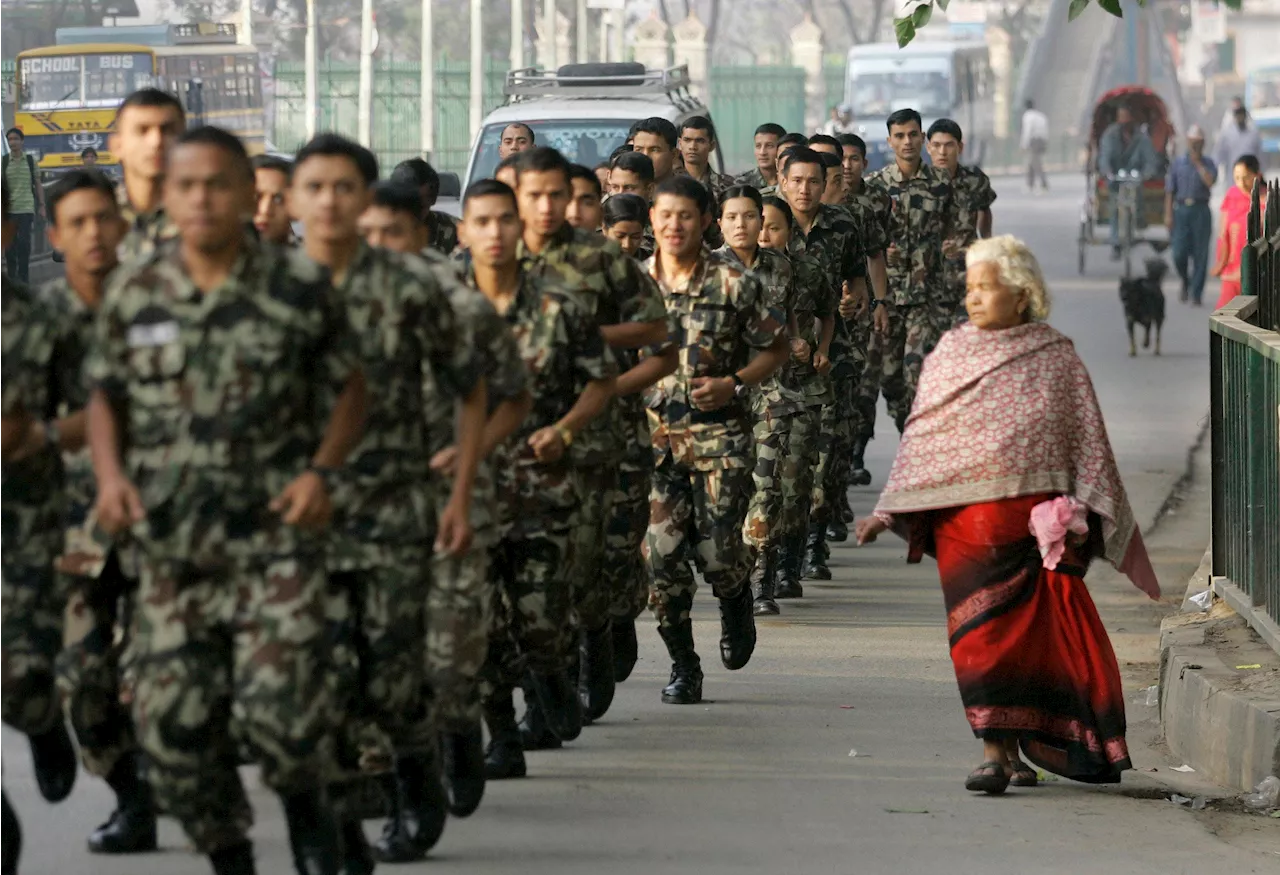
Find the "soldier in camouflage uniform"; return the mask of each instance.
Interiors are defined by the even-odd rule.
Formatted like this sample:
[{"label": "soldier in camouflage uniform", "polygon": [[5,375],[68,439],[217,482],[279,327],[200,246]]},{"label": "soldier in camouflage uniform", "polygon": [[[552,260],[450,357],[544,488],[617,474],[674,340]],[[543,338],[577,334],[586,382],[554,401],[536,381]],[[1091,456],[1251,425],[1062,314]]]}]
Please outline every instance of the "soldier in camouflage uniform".
[{"label": "soldier in camouflage uniform", "polygon": [[[60,517],[62,512],[61,469],[56,433],[41,424],[49,412],[49,376],[55,340],[54,325],[33,316],[37,301],[28,286],[5,276],[2,283],[3,389],[3,504],[0,613],[0,648],[3,658],[0,704],[4,722],[29,736],[38,788],[48,801],[58,801],[69,795],[76,776],[75,751],[63,720],[55,685],[55,660],[62,642],[63,600],[52,566],[61,545]],[[21,841],[20,827],[5,795],[3,849],[6,870],[16,871]],[[14,233],[7,182],[3,186],[3,242],[7,248]]]},{"label": "soldier in camouflage uniform", "polygon": [[766,307],[785,316],[793,360],[755,387],[751,395],[755,452],[752,474],[754,487],[743,528],[743,539],[755,554],[750,580],[756,615],[779,613],[774,596],[779,551],[783,533],[782,465],[787,456],[794,419],[805,411],[804,393],[790,365],[808,361],[813,351],[799,336],[793,306],[797,294],[791,264],[785,253],[760,246],[763,204],[754,188],[736,187],[729,189],[721,208],[720,219],[728,244],[715,252],[743,272],[752,274],[762,286]]},{"label": "soldier in camouflage uniform", "polygon": [[764,123],[755,129],[753,137],[753,148],[756,165],[753,169],[741,175],[734,180],[734,184],[751,186],[760,191],[766,187],[777,185],[777,152],[779,140],[786,135],[785,129],[776,123]]},{"label": "soldier in camouflage uniform", "polygon": [[725,193],[734,183],[732,177],[716,171],[710,164],[711,156],[715,154],[717,145],[714,127],[709,119],[703,116],[693,116],[683,121],[680,130],[679,148],[683,159],[685,173],[704,186],[712,197],[717,212]]},{"label": "soldier in camouflage uniform", "polygon": [[109,150],[119,159],[123,174],[123,182],[117,190],[122,215],[130,230],[121,244],[120,259],[122,263],[147,257],[160,245],[177,237],[177,229],[169,218],[161,201],[168,151],[175,138],[185,130],[186,120],[182,105],[174,95],[154,88],[145,88],[134,92],[126,98],[117,112],[114,130],[109,137]]},{"label": "soldier in camouflage uniform", "polygon": [[[526,271],[536,278],[551,282],[580,298],[584,308],[593,313],[619,370],[634,367],[634,351],[666,340],[666,314],[655,286],[636,262],[599,235],[572,228],[563,217],[570,185],[568,164],[560,154],[548,148],[536,148],[523,153],[518,164],[518,195],[525,224],[522,252]],[[584,715],[591,719],[603,715],[614,696],[613,635],[609,606],[621,595],[611,591],[602,578],[606,526],[611,512],[606,501],[614,493],[625,431],[636,429],[634,403],[621,408],[616,404],[575,439],[570,454],[585,493],[573,554],[576,610],[588,658],[578,662],[577,675],[582,698],[588,701]],[[535,706],[529,709],[521,731],[528,749],[557,745]]]},{"label": "soldier in camouflage uniform", "polygon": [[[578,527],[583,488],[572,467],[572,448],[588,423],[602,414],[613,391],[616,367],[607,352],[595,312],[584,305],[587,298],[555,285],[547,268],[538,277],[516,256],[521,226],[514,193],[501,182],[487,181],[472,185],[465,198],[463,228],[471,251],[474,281],[510,326],[531,385],[533,407],[509,442],[508,462],[495,466],[503,537],[493,552],[502,598],[482,677],[485,719],[492,739],[485,759],[487,779],[519,778],[527,772],[511,693],[521,680],[540,701],[549,729],[562,739],[580,732],[581,714],[576,692],[564,673],[574,637],[571,615],[574,597],[570,551]],[[521,175],[526,186],[539,186],[540,181]]]},{"label": "soldier in camouflage uniform", "polygon": [[[339,492],[342,499],[327,557],[331,586],[350,600],[360,680],[351,722],[370,721],[388,736],[397,759],[397,812],[374,847],[379,860],[402,863],[421,858],[437,841],[445,823],[434,738],[424,696],[425,594],[428,589],[429,544],[455,556],[465,552],[470,542],[470,503],[486,409],[485,389],[466,328],[454,315],[445,284],[457,284],[451,273],[433,270],[422,259],[371,247],[359,241],[357,222],[371,200],[370,188],[377,179],[377,162],[371,152],[339,135],[325,134],[302,146],[297,155],[290,203],[304,225],[304,249],[310,258],[333,272],[336,301],[345,314],[358,347],[365,376],[372,387],[363,439],[349,456]],[[451,402],[460,401],[456,441],[459,451],[450,499],[435,521],[429,493],[423,379],[428,370],[435,388]],[[343,823],[348,859],[362,842],[361,822],[353,816]]]},{"label": "soldier in camouflage uniform", "polygon": [[[252,240],[242,221],[253,205],[253,174],[241,141],[216,128],[201,128],[179,137],[169,158],[165,204],[180,232],[179,244],[119,270],[104,298],[88,367],[94,387],[87,416],[98,487],[95,514],[108,534],[129,529],[144,551],[133,632],[132,707],[157,804],[180,821],[198,851],[210,856],[215,873],[253,873],[248,830],[253,816],[236,768],[242,744],[261,765],[264,782],[281,796],[298,870],[334,875],[341,859],[338,831],[323,790],[332,768],[331,728],[336,721],[328,594],[321,534],[331,508],[325,482],[359,438],[365,398],[358,353],[323,270],[300,255]],[[315,401],[345,386],[329,414]]]},{"label": "soldier in camouflage uniform", "polygon": [[696,586],[692,567],[695,563],[721,604],[721,660],[730,671],[744,667],[753,653],[756,637],[748,579],[752,558],[741,534],[751,490],[752,429],[747,392],[775,371],[789,355],[784,315],[767,307],[761,282],[722,257],[701,251],[700,236],[711,219],[709,193],[691,178],[679,177],[660,185],[653,212],[659,250],[647,264],[666,301],[680,363],[675,373],[661,380],[649,395],[655,463],[647,548],[654,579],[650,602],[673,664],[671,679],[661,694],[664,704],[691,704],[701,701],[703,675],[694,645],[691,613]]},{"label": "soldier in camouflage uniform", "polygon": [[433,209],[439,197],[440,181],[438,172],[427,162],[420,158],[412,158],[398,164],[391,174],[391,181],[415,188],[419,191],[422,202],[422,219],[427,229],[427,246],[446,256],[452,254],[457,247],[458,241],[457,226],[452,216]]},{"label": "soldier in camouflage uniform", "polygon": [[922,161],[923,134],[919,114],[907,108],[891,115],[888,120],[889,141],[897,159],[866,179],[867,184],[884,192],[892,202],[886,262],[893,313],[886,341],[882,367],[882,392],[899,431],[903,430],[912,405],[924,357],[931,351],[939,338],[937,312],[946,289],[942,248],[956,222],[952,182],[943,171]]},{"label": "soldier in camouflage uniform", "polygon": [[156,823],[148,788],[139,773],[141,763],[130,717],[120,702],[119,666],[123,642],[116,643],[122,604],[131,603],[136,585],[136,562],[129,547],[118,548],[98,526],[92,511],[96,498],[96,484],[83,430],[90,385],[85,370],[97,315],[110,273],[117,266],[117,248],[125,232],[111,183],[96,171],[78,170],[61,177],[49,193],[50,241],[65,257],[66,276],[43,287],[35,317],[53,327],[55,334],[50,403],[58,418],[52,421],[60,434],[65,482],[64,550],[57,563],[67,594],[64,635],[65,647],[58,660],[59,687],[79,742],[85,770],[105,780],[116,794],[117,806],[110,819],[89,836],[88,849],[95,853],[134,853],[156,849]]},{"label": "soldier in camouflage uniform", "polygon": [[939,335],[966,320],[967,316],[963,302],[966,293],[965,274],[965,260],[968,247],[979,238],[990,236],[992,222],[991,207],[996,197],[988,176],[979,168],[959,163],[963,153],[962,128],[951,119],[939,119],[932,124],[927,134],[928,146],[933,165],[947,172],[952,182],[956,218],[948,238],[942,246],[945,265],[945,294],[940,297],[937,313]]}]

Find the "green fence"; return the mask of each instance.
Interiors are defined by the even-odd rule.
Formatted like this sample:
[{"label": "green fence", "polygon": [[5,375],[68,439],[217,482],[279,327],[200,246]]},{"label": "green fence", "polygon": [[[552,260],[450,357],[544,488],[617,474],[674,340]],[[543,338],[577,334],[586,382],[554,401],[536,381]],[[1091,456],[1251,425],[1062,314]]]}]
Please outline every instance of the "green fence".
[{"label": "green fence", "polygon": [[[374,65],[373,147],[385,169],[406,158],[420,155],[421,68],[417,62],[383,61]],[[435,152],[432,160],[440,170],[464,172],[473,138],[470,126],[470,65],[443,60],[437,63],[435,78]],[[318,129],[354,136],[358,130],[359,63],[346,61],[321,64],[319,71]],[[305,66],[296,62],[282,62],[276,67],[274,116],[272,140],[277,149],[293,152],[305,139]],[[484,105],[485,113],[501,104],[506,64],[486,63]]]},{"label": "green fence", "polygon": [[1280,624],[1280,185],[1271,184],[1265,215],[1256,189],[1249,224],[1249,240],[1242,257],[1242,294],[1213,315],[1210,328],[1212,476],[1212,573],[1238,588],[1240,603],[1233,604],[1259,631]]},{"label": "green fence", "polygon": [[709,78],[709,104],[727,171],[734,174],[754,168],[753,137],[755,128],[765,121],[776,122],[790,131],[803,130],[805,105],[804,70],[798,67],[712,67]]}]

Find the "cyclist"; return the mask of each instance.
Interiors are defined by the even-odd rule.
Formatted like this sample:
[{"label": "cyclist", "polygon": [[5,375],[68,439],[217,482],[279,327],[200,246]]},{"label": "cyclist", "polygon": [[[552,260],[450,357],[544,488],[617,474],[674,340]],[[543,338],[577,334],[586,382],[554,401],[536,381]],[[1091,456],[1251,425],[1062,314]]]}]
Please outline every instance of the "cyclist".
[{"label": "cyclist", "polygon": [[1120,174],[1136,173],[1139,179],[1144,180],[1155,178],[1159,175],[1158,158],[1151,140],[1145,130],[1137,125],[1129,106],[1122,104],[1117,108],[1116,120],[1104,132],[1099,143],[1098,169],[1103,178],[1107,179],[1112,193],[1110,239],[1113,261],[1121,258],[1119,206]]}]

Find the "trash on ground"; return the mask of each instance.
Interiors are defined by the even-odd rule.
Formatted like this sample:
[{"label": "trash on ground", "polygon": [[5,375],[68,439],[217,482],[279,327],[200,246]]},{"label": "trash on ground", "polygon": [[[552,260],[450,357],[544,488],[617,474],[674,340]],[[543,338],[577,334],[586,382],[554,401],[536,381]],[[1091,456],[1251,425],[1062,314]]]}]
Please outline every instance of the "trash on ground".
[{"label": "trash on ground", "polygon": [[1148,706],[1155,706],[1159,704],[1159,689],[1158,685],[1153,685],[1139,691],[1139,695],[1133,699],[1133,704]]},{"label": "trash on ground", "polygon": [[1247,664],[1245,665],[1240,665],[1234,666],[1238,670],[1254,670],[1263,668],[1261,664]]},{"label": "trash on ground", "polygon": [[1212,590],[1205,590],[1204,592],[1190,598],[1188,601],[1196,606],[1199,611],[1208,611],[1211,607],[1214,595]]},{"label": "trash on ground", "polygon": [[852,758],[857,756],[859,755],[857,750],[852,748],[849,752],[848,756]]},{"label": "trash on ground", "polygon": [[1036,772],[1038,782],[1047,783],[1057,782],[1059,780],[1058,776],[1046,772],[1038,769]]},{"label": "trash on ground", "polygon": [[1264,810],[1274,808],[1280,808],[1280,777],[1272,775],[1262,780],[1255,788],[1253,793],[1243,795],[1241,799],[1245,806],[1259,810]]},{"label": "trash on ground", "polygon": [[928,814],[930,813],[928,809],[911,808],[885,808],[884,810],[889,813],[920,814]]},{"label": "trash on ground", "polygon": [[1192,798],[1175,793],[1170,796],[1169,801],[1178,805],[1183,805],[1193,802]]},{"label": "trash on ground", "polygon": [[1196,771],[1193,767],[1185,764],[1179,766],[1173,767],[1173,771],[1184,773],[1192,773]]},{"label": "trash on ground", "polygon": [[842,705],[841,704],[840,709],[845,710],[850,710],[854,709],[855,706],[851,705]]}]

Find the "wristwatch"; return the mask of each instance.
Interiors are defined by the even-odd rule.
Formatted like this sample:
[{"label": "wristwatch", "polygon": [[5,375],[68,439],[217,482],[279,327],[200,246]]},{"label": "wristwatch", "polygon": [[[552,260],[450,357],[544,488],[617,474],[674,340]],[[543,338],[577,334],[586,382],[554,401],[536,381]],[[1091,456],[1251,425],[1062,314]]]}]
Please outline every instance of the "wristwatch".
[{"label": "wristwatch", "polygon": [[735,386],[734,392],[735,397],[742,398],[750,391],[741,377],[735,372],[730,375],[730,379],[734,382]]},{"label": "wristwatch", "polygon": [[572,446],[574,438],[574,433],[567,427],[561,424],[557,424],[553,426],[566,449]]},{"label": "wristwatch", "polygon": [[878,306],[886,305],[886,299],[876,297],[872,296],[870,303],[870,309],[873,310]]}]

